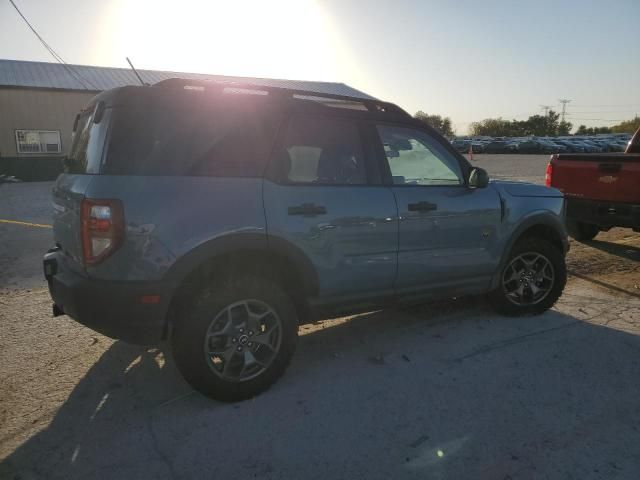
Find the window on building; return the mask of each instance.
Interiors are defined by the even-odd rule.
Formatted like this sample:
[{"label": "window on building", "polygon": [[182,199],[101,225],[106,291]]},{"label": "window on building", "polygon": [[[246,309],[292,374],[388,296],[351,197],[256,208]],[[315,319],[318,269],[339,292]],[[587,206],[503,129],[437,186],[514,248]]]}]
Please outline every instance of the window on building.
[{"label": "window on building", "polygon": [[40,130],[16,130],[15,133],[17,149],[17,153],[39,153],[44,154],[61,153],[61,146],[60,131]]}]

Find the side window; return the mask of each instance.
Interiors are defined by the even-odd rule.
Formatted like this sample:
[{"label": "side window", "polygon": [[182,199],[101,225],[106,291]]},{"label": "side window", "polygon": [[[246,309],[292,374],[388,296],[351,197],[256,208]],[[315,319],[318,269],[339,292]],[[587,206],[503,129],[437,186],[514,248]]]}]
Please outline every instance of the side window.
[{"label": "side window", "polygon": [[346,119],[322,117],[318,118],[308,117],[293,117],[290,122],[281,148],[276,157],[284,177],[293,183],[346,185],[367,184],[367,178],[363,150],[358,127],[355,123]]},{"label": "side window", "polygon": [[434,139],[424,132],[410,128],[402,127],[379,125],[377,129],[385,150],[386,159],[390,168],[394,185],[459,185],[463,184],[461,169],[457,159]]},{"label": "side window", "polygon": [[260,177],[264,172],[281,117],[279,113],[231,102],[198,106],[188,104],[164,108],[155,107],[150,109],[121,107],[116,109],[104,173],[134,175],[176,175],[230,177]]}]

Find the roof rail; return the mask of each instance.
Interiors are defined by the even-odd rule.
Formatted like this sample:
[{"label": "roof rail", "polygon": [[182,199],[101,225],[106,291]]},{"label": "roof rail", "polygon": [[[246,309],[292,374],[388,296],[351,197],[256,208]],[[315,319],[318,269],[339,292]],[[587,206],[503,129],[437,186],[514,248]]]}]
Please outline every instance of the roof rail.
[{"label": "roof rail", "polygon": [[152,86],[157,87],[187,89],[197,89],[214,90],[235,89],[261,92],[265,92],[269,95],[292,98],[297,97],[308,97],[323,98],[348,102],[355,102],[364,105],[369,111],[378,112],[383,112],[399,114],[403,116],[410,116],[405,110],[392,103],[382,101],[375,99],[368,99],[359,97],[326,93],[299,89],[292,89],[284,87],[269,86],[242,82],[210,80],[199,80],[180,78],[170,78],[156,83]]}]

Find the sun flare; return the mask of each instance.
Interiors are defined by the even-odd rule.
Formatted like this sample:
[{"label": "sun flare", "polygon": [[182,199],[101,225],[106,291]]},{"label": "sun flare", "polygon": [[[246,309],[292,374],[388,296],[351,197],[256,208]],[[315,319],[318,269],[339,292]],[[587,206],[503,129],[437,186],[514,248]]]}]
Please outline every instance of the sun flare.
[{"label": "sun flare", "polygon": [[141,0],[136,2],[119,2],[111,5],[106,23],[118,32],[116,44],[102,45],[102,50],[116,62],[122,63],[125,56],[130,56],[140,68],[155,68],[229,75],[322,80],[340,80],[344,75],[344,69],[353,67],[331,23],[331,19],[316,0],[291,0],[265,1],[251,0],[239,2],[186,0],[179,3],[181,7],[176,10],[174,2],[167,3],[150,0]]}]

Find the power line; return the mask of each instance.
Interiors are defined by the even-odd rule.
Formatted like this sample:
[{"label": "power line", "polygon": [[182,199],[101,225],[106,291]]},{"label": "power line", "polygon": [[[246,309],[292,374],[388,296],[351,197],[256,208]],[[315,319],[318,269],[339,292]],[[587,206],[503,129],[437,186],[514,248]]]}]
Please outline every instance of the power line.
[{"label": "power line", "polygon": [[570,116],[569,118],[572,120],[589,121],[594,121],[615,122],[621,122],[630,120],[629,118],[625,119],[612,119],[592,118],[582,118],[574,117]]},{"label": "power line", "polygon": [[640,103],[627,103],[625,104],[574,104],[574,106],[579,107],[627,107],[640,106]]},{"label": "power line", "polygon": [[9,0],[9,1],[23,20],[49,53],[61,64],[70,75],[86,89],[89,90],[88,84],[96,90],[101,90],[91,82],[83,77],[69,65],[62,58],[40,35],[23,14],[13,0]]},{"label": "power line", "polygon": [[567,113],[567,116],[573,114],[624,114],[630,112],[635,112],[639,109],[616,110],[598,110],[590,111],[576,110],[572,109],[570,113]]}]

